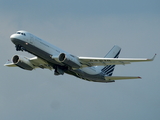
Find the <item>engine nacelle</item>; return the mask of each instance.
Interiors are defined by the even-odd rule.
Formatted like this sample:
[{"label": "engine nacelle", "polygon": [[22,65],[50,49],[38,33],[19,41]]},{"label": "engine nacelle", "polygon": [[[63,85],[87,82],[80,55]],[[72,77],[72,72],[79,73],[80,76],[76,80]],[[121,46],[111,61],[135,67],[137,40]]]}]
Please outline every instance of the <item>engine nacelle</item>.
[{"label": "engine nacelle", "polygon": [[74,68],[79,68],[81,65],[77,57],[69,54],[62,53],[58,56],[60,57],[58,58],[60,62],[61,62]]},{"label": "engine nacelle", "polygon": [[34,68],[34,67],[29,60],[29,59],[23,56],[15,55],[12,59],[13,63],[19,67],[26,70],[33,70]]}]

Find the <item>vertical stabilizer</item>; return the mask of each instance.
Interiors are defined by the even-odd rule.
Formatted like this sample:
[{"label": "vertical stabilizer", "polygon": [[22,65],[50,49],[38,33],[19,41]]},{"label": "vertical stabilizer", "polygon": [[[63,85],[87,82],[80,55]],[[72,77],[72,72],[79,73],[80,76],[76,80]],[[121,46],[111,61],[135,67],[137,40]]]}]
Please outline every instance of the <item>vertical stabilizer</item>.
[{"label": "vertical stabilizer", "polygon": [[[118,46],[114,46],[107,54],[104,58],[118,58],[121,50],[122,49]],[[115,66],[116,65],[108,65],[106,66],[101,70],[103,74],[108,76],[112,76]]]},{"label": "vertical stabilizer", "polygon": [[104,58],[118,58],[119,54],[121,50],[122,49],[118,46],[114,46],[106,55]]}]

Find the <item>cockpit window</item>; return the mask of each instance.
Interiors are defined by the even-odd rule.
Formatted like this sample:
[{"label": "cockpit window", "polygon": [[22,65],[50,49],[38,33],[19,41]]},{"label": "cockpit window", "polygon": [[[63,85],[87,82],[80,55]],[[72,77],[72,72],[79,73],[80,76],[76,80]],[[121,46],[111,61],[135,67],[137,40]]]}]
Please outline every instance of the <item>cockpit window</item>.
[{"label": "cockpit window", "polygon": [[21,33],[22,35],[26,36],[25,33]]},{"label": "cockpit window", "polygon": [[17,34],[20,34],[26,36],[26,34],[21,32],[17,32]]}]

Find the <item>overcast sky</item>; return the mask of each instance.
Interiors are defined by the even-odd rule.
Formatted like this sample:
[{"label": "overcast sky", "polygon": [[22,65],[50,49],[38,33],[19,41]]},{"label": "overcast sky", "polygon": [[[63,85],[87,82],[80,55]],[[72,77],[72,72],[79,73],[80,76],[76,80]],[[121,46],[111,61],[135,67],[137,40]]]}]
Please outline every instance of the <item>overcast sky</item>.
[{"label": "overcast sky", "polygon": [[[87,120],[160,120],[160,77],[159,73],[160,49],[160,0],[79,0],[28,0],[24,1],[20,0],[0,0],[0,57],[1,55],[0,64],[1,64],[0,71],[0,119],[5,120]],[[85,81],[66,74],[62,76],[55,76],[53,71],[39,69],[31,71],[26,71],[19,68],[12,68],[4,67],[3,64],[14,55],[17,54],[30,57],[34,56],[25,52],[17,52],[9,38],[11,34],[15,33],[18,30],[26,30],[47,41],[75,55],[84,56],[102,57],[115,45],[119,45],[122,49],[120,57],[152,58],[155,53],[159,54],[153,62],[139,63],[133,63],[129,65],[121,66],[122,65],[117,66],[113,75],[118,76],[122,75],[133,76],[141,76],[142,80],[123,80],[108,84],[104,83],[97,83]]]}]

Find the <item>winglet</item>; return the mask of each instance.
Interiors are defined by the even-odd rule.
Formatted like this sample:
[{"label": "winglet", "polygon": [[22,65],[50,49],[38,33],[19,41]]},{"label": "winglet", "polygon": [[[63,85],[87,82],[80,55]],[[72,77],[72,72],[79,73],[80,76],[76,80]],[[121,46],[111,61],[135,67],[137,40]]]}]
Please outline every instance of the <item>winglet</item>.
[{"label": "winglet", "polygon": [[156,53],[152,59],[153,60],[154,60],[157,54]]},{"label": "winglet", "polygon": [[155,58],[157,54],[155,54],[152,59],[148,59],[149,61],[153,61]]}]

